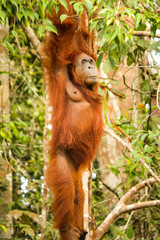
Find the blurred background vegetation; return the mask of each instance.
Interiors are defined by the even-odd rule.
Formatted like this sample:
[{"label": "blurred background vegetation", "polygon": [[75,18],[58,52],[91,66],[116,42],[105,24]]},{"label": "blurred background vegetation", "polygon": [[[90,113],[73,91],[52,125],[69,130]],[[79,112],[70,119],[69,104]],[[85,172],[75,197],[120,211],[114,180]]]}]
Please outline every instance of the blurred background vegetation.
[{"label": "blurred background vegetation", "polygon": [[[97,67],[101,66],[102,77],[101,84],[106,85],[106,100],[113,110],[112,118],[116,125],[122,129],[132,140],[132,146],[134,150],[132,155],[123,147],[108,135],[104,136],[93,166],[93,180],[92,184],[93,190],[92,198],[93,208],[92,212],[95,228],[99,225],[114,207],[120,197],[124,195],[128,189],[151,176],[139,161],[142,157],[156,174],[160,176],[160,102],[159,98],[160,86],[159,75],[160,47],[160,4],[158,0],[152,1],[146,0],[118,1],[85,0],[81,2],[72,1],[75,11],[80,15],[84,9],[88,14],[90,30],[94,36],[94,50],[98,56]],[[41,42],[45,35],[45,30],[58,32],[45,17],[45,10],[50,12],[53,6],[58,11],[59,3],[68,8],[65,0],[54,1],[40,0],[0,0],[0,139],[0,239],[10,238],[17,239],[41,239],[41,223],[44,179],[43,174],[44,157],[43,152],[43,135],[45,123],[45,90],[42,69],[39,57],[25,33],[23,26],[32,28]],[[160,207],[154,207],[123,214],[109,229],[102,239],[119,239],[126,240],[131,239],[152,240],[160,240]],[[160,191],[157,183],[140,191],[140,193],[134,196],[133,202],[160,199]],[[57,231],[52,230],[51,199],[48,193],[47,207],[46,240],[58,239]],[[103,104],[105,123],[115,130],[120,137],[125,137],[116,130],[108,119],[111,111]],[[67,17],[63,14],[62,21]],[[99,93],[103,95],[103,90]]]}]

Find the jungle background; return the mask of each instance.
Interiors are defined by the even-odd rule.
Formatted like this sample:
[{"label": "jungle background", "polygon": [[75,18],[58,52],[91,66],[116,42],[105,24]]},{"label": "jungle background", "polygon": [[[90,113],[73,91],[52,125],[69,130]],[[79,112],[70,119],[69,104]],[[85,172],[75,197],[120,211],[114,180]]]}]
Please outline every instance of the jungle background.
[{"label": "jungle background", "polygon": [[[92,213],[91,228],[96,229],[113,209],[121,197],[130,189],[137,184],[151,177],[151,172],[146,168],[144,162],[153,171],[157,178],[160,174],[160,88],[159,74],[160,48],[160,1],[156,0],[111,1],[93,0],[83,0],[82,2],[72,1],[74,9],[79,15],[85,10],[88,16],[89,29],[94,36],[93,49],[98,56],[97,63],[101,73],[101,83],[106,94],[103,104],[104,119],[107,126],[121,139],[128,144],[128,139],[114,127],[111,121],[132,139],[132,153],[119,141],[108,133],[104,135],[95,160],[93,164],[92,183]],[[54,6],[57,12],[60,4],[67,8],[65,0],[54,1],[40,0],[0,0],[0,239],[48,239],[59,239],[57,231],[52,229],[51,198],[44,185],[44,159],[46,162],[46,136],[51,126],[45,124],[45,111],[46,97],[41,62],[38,54],[27,34],[27,29],[33,30],[39,40],[43,41],[46,29],[57,34],[57,30],[45,16],[45,11],[50,11]],[[134,211],[130,211],[120,216],[110,226],[101,239],[114,240],[112,239],[160,240],[160,185],[156,183],[149,184],[130,198],[130,203],[149,202],[157,200],[157,204]],[[62,23],[67,15],[61,15]],[[100,90],[100,94],[104,97],[104,91]]]}]

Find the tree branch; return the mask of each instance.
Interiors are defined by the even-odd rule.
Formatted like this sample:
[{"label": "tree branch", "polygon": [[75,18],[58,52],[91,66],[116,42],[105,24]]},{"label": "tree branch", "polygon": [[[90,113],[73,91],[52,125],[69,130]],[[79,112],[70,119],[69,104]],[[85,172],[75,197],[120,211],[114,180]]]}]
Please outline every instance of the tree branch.
[{"label": "tree branch", "polygon": [[42,45],[41,43],[35,34],[32,28],[30,27],[27,28],[24,24],[22,24],[23,30],[24,28],[25,33],[29,39],[31,43],[37,52],[40,57],[41,59],[42,57]]},{"label": "tree branch", "polygon": [[131,204],[127,206],[126,207],[126,212],[127,212],[140,209],[149,207],[160,206],[160,200],[152,200],[154,201],[141,202],[133,204]]},{"label": "tree branch", "polygon": [[[148,37],[152,37],[151,34],[151,32],[149,31],[134,31],[132,35],[137,36],[143,36]],[[155,37],[160,38],[160,34],[158,32],[157,34],[156,32]]]},{"label": "tree branch", "polygon": [[97,240],[101,239],[104,234],[108,229],[111,224],[122,214],[130,211],[153,206],[160,206],[160,200],[156,200],[152,201],[138,203],[127,205],[126,204],[130,199],[130,198],[143,188],[147,186],[156,182],[157,181],[153,178],[150,178],[138,184],[130,189],[121,199],[110,214],[109,214],[98,228],[95,233],[95,240]]}]

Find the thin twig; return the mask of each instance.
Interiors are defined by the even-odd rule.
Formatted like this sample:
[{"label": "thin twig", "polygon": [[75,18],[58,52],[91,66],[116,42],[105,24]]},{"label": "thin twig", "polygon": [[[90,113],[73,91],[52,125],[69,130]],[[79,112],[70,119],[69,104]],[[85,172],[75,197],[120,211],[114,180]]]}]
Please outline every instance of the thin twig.
[{"label": "thin twig", "polygon": [[[148,118],[148,116],[146,117],[145,118],[141,123],[138,128],[139,129],[141,129],[141,127],[143,124]],[[150,116],[154,114],[159,110],[157,109],[156,109],[152,112],[151,112]]]},{"label": "thin twig", "polygon": [[120,201],[120,198],[118,194],[115,190],[111,188],[105,183],[104,182],[99,176],[98,177],[104,186],[111,192],[116,195],[116,196]]},{"label": "thin twig", "polygon": [[[123,81],[124,85],[132,91],[136,92],[140,94],[150,94],[150,92],[141,92],[138,90],[131,87],[127,85],[125,78],[125,75],[123,75]],[[133,81],[140,76],[142,75],[140,74],[134,78]]]}]

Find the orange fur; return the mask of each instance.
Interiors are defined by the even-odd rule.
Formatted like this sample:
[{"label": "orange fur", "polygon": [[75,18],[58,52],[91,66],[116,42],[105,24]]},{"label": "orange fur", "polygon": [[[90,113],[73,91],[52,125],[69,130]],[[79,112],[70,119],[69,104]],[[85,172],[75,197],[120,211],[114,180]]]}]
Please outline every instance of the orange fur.
[{"label": "orange fur", "polygon": [[[86,30],[85,26],[78,29],[79,24],[78,20],[73,18],[73,11],[70,4],[68,13],[62,6],[57,16],[53,10],[49,17],[58,30],[58,36],[51,32],[48,32],[43,45],[43,58],[44,76],[50,101],[53,108],[51,123],[53,127],[51,132],[50,151],[50,161],[47,173],[47,183],[54,196],[53,208],[55,227],[59,229],[62,240],[76,240],[85,238],[85,232],[83,229],[83,209],[84,195],[81,182],[82,174],[94,157],[103,132],[103,123],[101,105],[101,99],[98,94],[98,90],[92,91],[87,88],[81,79],[77,77],[74,70],[76,58],[83,52],[95,59],[97,58],[90,50],[87,44],[91,35]],[[68,81],[76,90],[80,97],[81,101],[72,101],[67,94],[66,85]],[[59,16],[65,13],[69,16],[61,25]]]}]

